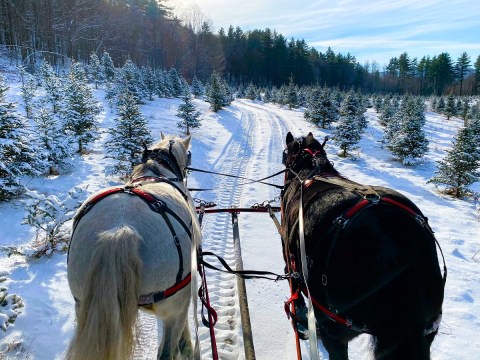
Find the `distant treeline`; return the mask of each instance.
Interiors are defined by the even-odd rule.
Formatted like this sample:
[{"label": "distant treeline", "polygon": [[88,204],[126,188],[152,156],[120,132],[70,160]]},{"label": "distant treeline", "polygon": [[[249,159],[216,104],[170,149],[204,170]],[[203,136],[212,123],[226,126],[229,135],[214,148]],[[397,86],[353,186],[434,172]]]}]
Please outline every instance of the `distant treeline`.
[{"label": "distant treeline", "polygon": [[384,67],[375,62],[361,64],[350,54],[335,53],[331,48],[322,53],[310,46],[302,39],[286,39],[283,35],[269,29],[243,32],[241,28],[230,27],[214,33],[207,22],[201,20],[201,15],[183,22],[174,17],[162,1],[154,0],[0,0],[0,43],[12,51],[12,55],[19,55],[26,66],[35,67],[43,57],[54,65],[62,65],[70,58],[87,64],[92,53],[100,54],[107,50],[117,66],[129,59],[142,66],[149,66],[155,69],[177,68],[185,78],[190,80],[195,76],[205,82],[214,70],[222,74],[232,84],[253,83],[259,86],[287,84],[292,74],[296,85],[317,84],[338,87],[342,89],[354,88],[369,92],[391,92],[430,95],[452,94],[469,95],[480,93],[480,56],[472,60],[466,52],[455,60],[446,52],[432,57],[410,58],[406,52],[394,58]]}]

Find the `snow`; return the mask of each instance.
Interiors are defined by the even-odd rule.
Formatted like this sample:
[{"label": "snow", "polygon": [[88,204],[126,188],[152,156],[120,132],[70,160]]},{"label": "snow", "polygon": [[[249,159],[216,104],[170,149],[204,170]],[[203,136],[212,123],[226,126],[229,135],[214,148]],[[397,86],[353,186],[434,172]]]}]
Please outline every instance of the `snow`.
[{"label": "snow", "polygon": [[[369,124],[357,150],[353,152],[355,158],[341,158],[336,155],[340,150],[329,141],[327,149],[330,158],[341,173],[355,181],[394,188],[412,199],[427,216],[445,255],[449,272],[446,286],[443,319],[432,347],[432,359],[473,359],[480,353],[480,252],[480,229],[479,214],[474,201],[453,199],[439,193],[433,185],[425,183],[435,172],[435,162],[443,157],[462,121],[456,118],[449,119],[432,112],[427,112],[425,129],[429,144],[429,151],[423,161],[409,167],[393,160],[390,153],[381,148],[381,129],[375,111],[367,110]],[[306,135],[310,130],[320,139],[333,131],[319,129],[303,119],[303,109],[285,109],[276,105],[238,99],[228,107],[216,113],[211,112],[204,101],[193,100],[201,114],[202,127],[192,130],[192,166],[199,168],[259,179],[282,169],[281,159],[286,133],[291,130],[295,136]],[[0,252],[0,276],[7,278],[1,283],[10,293],[21,296],[25,305],[14,324],[5,332],[0,330],[0,359],[7,347],[13,349],[6,358],[19,359],[61,359],[74,329],[74,303],[68,287],[66,272],[66,254],[62,253],[27,261],[24,257]],[[247,280],[247,289],[256,356],[259,360],[296,358],[293,330],[283,311],[283,303],[290,296],[287,283],[262,280]],[[87,188],[87,194],[117,183],[115,178],[105,176],[105,168],[110,164],[103,151],[106,134],[89,146],[88,154],[75,158],[71,172],[55,177],[27,179],[29,189],[49,196],[54,195],[63,198],[75,187]],[[221,359],[243,359],[243,344],[235,278],[230,275],[207,271],[212,304],[220,318],[215,330]],[[239,215],[240,233],[244,268],[282,273],[284,266],[279,235],[267,214],[244,214]],[[188,179],[190,187],[215,188],[214,192],[192,193],[203,200],[216,202],[221,208],[233,205],[246,207],[279,197],[279,190],[259,184],[247,184],[242,180],[192,172]],[[20,223],[27,212],[20,201],[0,204],[0,246],[28,246],[35,238],[34,230]],[[230,215],[226,214],[207,214],[203,224],[204,250],[213,251],[233,264],[234,255]],[[159,137],[160,132],[178,134],[176,113],[181,99],[158,99],[141,106],[154,135]],[[142,316],[143,329],[136,359],[151,359],[158,339],[147,338],[157,331],[150,318]],[[93,92],[104,108],[97,118],[103,131],[113,126],[115,114],[104,97],[105,91],[100,89]],[[369,336],[363,335],[350,343],[351,359],[369,359]],[[19,79],[11,75],[7,96],[10,101],[21,101]],[[200,326],[202,358],[211,358],[207,328]],[[308,358],[307,345],[302,342],[303,357]],[[270,181],[281,184],[284,179],[280,176]],[[480,192],[480,183],[475,183],[473,189]],[[321,349],[321,357],[328,359],[326,352]]]}]

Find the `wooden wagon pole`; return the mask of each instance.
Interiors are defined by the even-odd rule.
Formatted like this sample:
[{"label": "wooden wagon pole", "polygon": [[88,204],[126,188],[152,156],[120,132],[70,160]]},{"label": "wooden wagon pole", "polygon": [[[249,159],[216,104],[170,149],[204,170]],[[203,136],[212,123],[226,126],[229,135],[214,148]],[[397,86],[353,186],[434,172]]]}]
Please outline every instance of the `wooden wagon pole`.
[{"label": "wooden wagon pole", "polygon": [[[245,280],[241,277],[237,275],[237,283],[239,303],[241,316],[243,337],[245,356],[245,360],[252,360],[256,359],[255,355],[251,325],[246,291]],[[232,218],[233,236],[237,271],[243,271],[243,263],[241,255],[240,237],[238,225],[238,212],[232,212]]]}]

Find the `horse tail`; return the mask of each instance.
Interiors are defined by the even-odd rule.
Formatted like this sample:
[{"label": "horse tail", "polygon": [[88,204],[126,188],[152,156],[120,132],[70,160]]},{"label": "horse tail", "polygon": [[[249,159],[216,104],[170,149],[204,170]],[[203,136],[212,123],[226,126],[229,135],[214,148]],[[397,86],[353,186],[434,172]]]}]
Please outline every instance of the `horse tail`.
[{"label": "horse tail", "polygon": [[92,359],[111,360],[129,359],[132,355],[134,344],[134,328],[136,324],[139,292],[139,274],[142,264],[139,253],[139,246],[142,238],[132,227],[125,226],[101,233],[90,264],[84,287],[82,297],[77,304],[76,314],[77,324],[76,330],[66,356],[68,360],[88,360]]}]

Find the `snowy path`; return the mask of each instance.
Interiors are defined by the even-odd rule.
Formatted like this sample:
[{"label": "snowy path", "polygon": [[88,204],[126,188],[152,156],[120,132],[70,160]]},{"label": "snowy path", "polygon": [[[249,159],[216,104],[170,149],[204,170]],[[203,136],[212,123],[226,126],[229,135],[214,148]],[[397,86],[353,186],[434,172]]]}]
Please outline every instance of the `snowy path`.
[{"label": "snowy path", "polygon": [[[354,159],[337,157],[338,147],[329,141],[327,151],[336,168],[344,175],[356,181],[395,188],[414,200],[428,217],[444,252],[449,269],[442,326],[432,348],[432,359],[472,359],[480,349],[477,335],[480,331],[480,275],[478,255],[480,226],[474,204],[470,201],[455,200],[439,194],[427,181],[433,174],[435,163],[444,153],[461,120],[446,122],[440,114],[428,113],[426,127],[430,143],[430,150],[425,159],[415,167],[406,167],[391,159],[391,155],[379,145],[381,130],[374,111],[368,110],[369,126]],[[306,135],[311,130],[319,140],[332,131],[317,128],[304,120],[302,109],[289,110],[273,104],[263,104],[246,100],[237,100],[218,113],[212,113],[204,101],[194,100],[204,119],[202,127],[195,130],[192,140],[193,166],[209,170],[254,178],[261,178],[283,169],[281,161],[286,133],[290,131],[296,136]],[[72,334],[74,325],[74,308],[66,277],[66,254],[60,253],[48,258],[31,261],[15,256],[0,256],[0,270],[9,273],[5,285],[24,298],[26,306],[16,322],[0,341],[0,347],[22,340],[20,359],[61,359]],[[283,304],[289,295],[288,283],[263,280],[247,280],[246,284],[256,357],[260,360],[287,360],[296,358],[293,330],[283,311]],[[237,296],[236,279],[232,276],[208,270],[207,277],[212,304],[220,316],[215,329],[220,357],[225,360],[244,359],[243,341]],[[244,268],[282,273],[284,268],[279,234],[267,214],[241,213],[239,217],[242,256]],[[212,192],[192,193],[194,197],[216,202],[219,207],[241,206],[246,207],[280,196],[278,189],[237,179],[196,173],[189,175],[189,186],[215,188]],[[103,155],[103,138],[93,144],[90,154],[78,159],[74,172],[59,177],[34,179],[30,184],[32,188],[50,194],[64,194],[75,186],[87,185],[91,193],[114,183],[103,172],[107,162]],[[203,248],[223,256],[233,267],[235,258],[230,214],[209,214],[204,217]],[[24,212],[22,204],[0,204],[0,245],[21,245],[30,242],[34,236],[32,229],[20,225]],[[159,99],[141,106],[143,113],[148,117],[153,133],[178,133],[175,114],[179,99]],[[140,319],[142,325],[134,360],[149,360],[155,358],[162,329],[152,316],[141,314]],[[349,344],[350,358],[357,360],[370,360],[368,336],[362,335]],[[212,359],[208,329],[200,325],[202,359]],[[111,127],[113,115],[104,101],[105,111],[100,115],[103,128]],[[302,341],[302,353],[307,360],[307,344]],[[268,181],[283,184],[281,175]],[[56,334],[57,340],[52,342],[52,334]],[[329,358],[322,352],[322,359]]]}]

